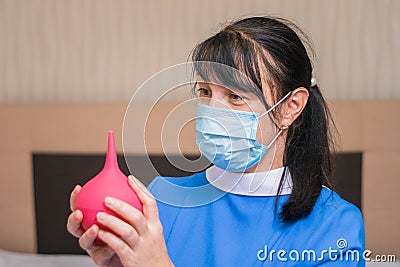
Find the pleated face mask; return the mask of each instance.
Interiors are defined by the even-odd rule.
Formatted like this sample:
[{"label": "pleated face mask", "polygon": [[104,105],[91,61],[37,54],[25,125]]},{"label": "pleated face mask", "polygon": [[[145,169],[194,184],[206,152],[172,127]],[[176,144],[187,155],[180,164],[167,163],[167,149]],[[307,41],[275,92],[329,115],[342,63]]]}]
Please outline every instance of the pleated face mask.
[{"label": "pleated face mask", "polygon": [[273,106],[261,115],[257,113],[253,112],[213,107],[198,103],[196,117],[196,143],[201,153],[211,162],[218,167],[225,170],[233,172],[241,172],[252,167],[261,160],[261,159],[285,128],[281,129],[269,143],[267,146],[259,143],[256,137],[260,117],[266,115],[289,96],[290,92]]}]

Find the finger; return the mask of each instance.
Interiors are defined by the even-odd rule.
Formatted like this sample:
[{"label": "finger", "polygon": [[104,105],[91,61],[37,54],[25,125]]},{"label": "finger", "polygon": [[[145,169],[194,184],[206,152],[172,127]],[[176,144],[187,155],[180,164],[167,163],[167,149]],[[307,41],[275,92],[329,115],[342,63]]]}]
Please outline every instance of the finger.
[{"label": "finger", "polygon": [[133,190],[135,191],[143,205],[143,215],[150,220],[159,220],[158,214],[158,210],[155,198],[153,196],[149,190],[136,178],[131,175],[127,178],[129,178],[129,183]]},{"label": "finger", "polygon": [[135,228],[139,235],[143,235],[147,230],[147,224],[146,219],[142,213],[137,209],[129,204],[121,200],[111,197],[106,197],[105,199],[105,203],[106,207],[118,214],[122,218],[124,219],[131,225]]},{"label": "finger", "polygon": [[136,229],[131,225],[114,216],[108,214],[104,212],[100,212],[97,214],[97,218],[98,222],[107,227],[120,237],[133,248],[134,244],[135,244],[139,237],[139,235]]},{"label": "finger", "polygon": [[112,233],[107,231],[101,230],[99,230],[99,238],[109,246],[112,248],[119,257],[123,263],[123,259],[128,259],[132,257],[133,251],[131,247],[121,239]]},{"label": "finger", "polygon": [[100,247],[99,246],[95,244],[96,239],[98,235],[99,228],[98,226],[94,224],[88,229],[83,234],[79,239],[79,244],[81,247],[83,249],[90,253],[98,249]]},{"label": "finger", "polygon": [[104,212],[100,212],[97,214],[97,218],[98,222],[108,228],[120,237],[133,248],[134,245],[139,238],[139,235],[136,229],[131,225],[114,216],[108,214]]},{"label": "finger", "polygon": [[76,210],[69,215],[67,222],[67,229],[69,233],[76,237],[81,237],[84,232],[84,230],[81,225],[83,219],[83,215],[81,211],[80,210]]},{"label": "finger", "polygon": [[72,192],[71,191],[70,200],[70,207],[71,211],[75,211],[76,207],[76,198],[81,189],[81,186],[80,185],[76,185]]},{"label": "finger", "polygon": [[114,255],[116,254],[114,250],[109,246],[105,244],[106,245],[104,245],[100,247],[96,250],[90,253],[89,253],[96,265],[101,266],[109,266],[109,263]]}]

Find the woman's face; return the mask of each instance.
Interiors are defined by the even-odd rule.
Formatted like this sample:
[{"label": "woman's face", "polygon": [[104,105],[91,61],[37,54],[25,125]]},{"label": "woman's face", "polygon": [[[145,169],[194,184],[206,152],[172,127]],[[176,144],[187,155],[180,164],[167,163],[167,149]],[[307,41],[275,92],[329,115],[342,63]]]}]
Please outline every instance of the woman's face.
[{"label": "woman's face", "polygon": [[[278,131],[278,129],[272,119],[271,114],[264,114],[267,110],[262,100],[255,94],[222,86],[204,82],[198,82],[197,85],[196,92],[199,103],[218,108],[222,108],[259,113],[256,137],[257,140],[260,144],[269,145],[276,135]],[[274,143],[272,148],[268,149],[267,153],[265,153],[262,159],[254,166],[245,172],[266,171],[270,169],[274,161],[276,148]],[[273,106],[272,95],[269,88],[267,92],[263,92],[265,93],[268,105]]]},{"label": "woman's face", "polygon": [[[227,88],[222,86],[204,82],[197,82],[196,93],[199,103],[218,108],[222,108],[252,112],[258,113],[260,115],[266,112],[266,108],[259,96],[249,92],[244,92],[240,90],[236,90],[231,88]],[[266,145],[272,139],[276,132],[276,129],[273,124],[270,117],[266,114],[263,116],[259,117],[258,127],[256,136],[259,143]],[[268,104],[270,104],[268,100]]]}]

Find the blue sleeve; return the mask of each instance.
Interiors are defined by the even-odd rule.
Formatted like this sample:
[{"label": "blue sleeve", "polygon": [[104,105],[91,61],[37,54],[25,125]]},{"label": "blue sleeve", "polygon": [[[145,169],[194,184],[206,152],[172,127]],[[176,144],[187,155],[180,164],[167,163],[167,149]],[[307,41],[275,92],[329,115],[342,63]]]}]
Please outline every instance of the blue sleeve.
[{"label": "blue sleeve", "polygon": [[165,179],[165,177],[157,176],[151,182],[147,187],[156,199],[159,215],[160,220],[163,227],[164,237],[166,242],[168,242],[169,236],[173,226],[179,210],[178,208],[167,204],[160,201],[159,195],[165,193],[165,192],[160,192],[160,190],[162,191],[163,187],[161,186],[157,186],[161,183],[162,185],[162,179]]}]

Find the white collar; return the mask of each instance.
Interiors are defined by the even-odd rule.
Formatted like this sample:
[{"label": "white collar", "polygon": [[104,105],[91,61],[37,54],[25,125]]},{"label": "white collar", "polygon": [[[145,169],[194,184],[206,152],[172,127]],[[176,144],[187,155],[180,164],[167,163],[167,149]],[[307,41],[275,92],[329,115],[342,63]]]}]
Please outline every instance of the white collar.
[{"label": "white collar", "polygon": [[[285,168],[283,167],[264,172],[244,173],[235,173],[224,170],[214,165],[206,170],[206,178],[212,185],[223,191],[239,195],[256,196],[276,196],[276,195],[283,172]],[[287,168],[280,195],[290,194],[292,189],[292,181],[290,173]]]}]

